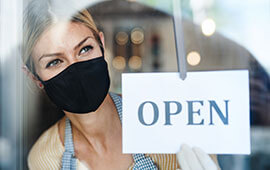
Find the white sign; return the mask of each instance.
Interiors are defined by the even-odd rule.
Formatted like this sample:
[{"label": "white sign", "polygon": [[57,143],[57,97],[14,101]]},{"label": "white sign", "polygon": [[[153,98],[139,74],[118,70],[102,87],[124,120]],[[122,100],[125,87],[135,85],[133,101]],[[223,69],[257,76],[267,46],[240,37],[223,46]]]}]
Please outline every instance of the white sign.
[{"label": "white sign", "polygon": [[179,151],[181,144],[186,144],[199,147],[209,154],[250,154],[249,88],[248,71],[244,70],[238,71],[223,71],[193,72],[187,73],[187,78],[183,80],[179,78],[179,73],[122,73],[123,120],[123,153],[175,153]]}]

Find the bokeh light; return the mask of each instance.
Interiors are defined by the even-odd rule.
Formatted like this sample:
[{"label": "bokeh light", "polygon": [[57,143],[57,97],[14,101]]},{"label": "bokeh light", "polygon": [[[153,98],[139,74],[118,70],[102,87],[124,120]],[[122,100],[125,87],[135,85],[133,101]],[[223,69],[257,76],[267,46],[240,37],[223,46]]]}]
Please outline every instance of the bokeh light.
[{"label": "bokeh light", "polygon": [[138,70],[142,67],[142,61],[141,57],[137,56],[132,56],[129,60],[128,64],[131,69]]},{"label": "bokeh light", "polygon": [[208,18],[204,20],[201,25],[202,32],[205,36],[209,36],[213,35],[216,29],[216,25],[214,20],[210,18]]},{"label": "bokeh light", "polygon": [[126,61],[124,57],[122,56],[117,56],[113,59],[112,64],[112,65],[115,69],[120,70],[124,70],[126,66]]},{"label": "bokeh light", "polygon": [[125,32],[122,31],[117,33],[115,38],[117,43],[117,44],[121,45],[125,45],[128,41],[128,34]]},{"label": "bokeh light", "polygon": [[187,56],[187,61],[189,65],[194,66],[198,65],[200,63],[201,59],[201,57],[199,53],[195,51],[190,52]]},{"label": "bokeh light", "polygon": [[140,28],[134,28],[131,33],[131,39],[132,43],[137,44],[141,44],[144,40],[144,31]]}]

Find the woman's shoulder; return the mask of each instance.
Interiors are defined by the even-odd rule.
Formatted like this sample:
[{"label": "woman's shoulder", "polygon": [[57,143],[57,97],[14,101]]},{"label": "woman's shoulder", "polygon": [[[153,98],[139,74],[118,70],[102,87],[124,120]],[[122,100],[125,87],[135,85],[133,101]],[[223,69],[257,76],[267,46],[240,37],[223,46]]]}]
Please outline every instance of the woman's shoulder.
[{"label": "woman's shoulder", "polygon": [[64,148],[60,140],[59,135],[58,129],[58,125],[60,121],[59,121],[53,125],[48,129],[44,132],[42,134],[35,143],[31,149],[28,156],[28,163],[29,169],[60,169],[61,164],[61,160],[64,150]]}]

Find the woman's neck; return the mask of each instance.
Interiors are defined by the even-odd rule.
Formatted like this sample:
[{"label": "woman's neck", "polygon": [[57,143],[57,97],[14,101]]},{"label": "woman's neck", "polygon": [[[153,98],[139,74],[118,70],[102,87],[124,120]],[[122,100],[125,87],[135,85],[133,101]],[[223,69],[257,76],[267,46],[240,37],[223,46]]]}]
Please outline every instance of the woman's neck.
[{"label": "woman's neck", "polygon": [[106,152],[112,140],[119,139],[121,140],[121,125],[117,111],[115,106],[109,94],[108,94],[97,111],[86,114],[76,114],[65,112],[67,117],[71,120],[72,124],[73,138],[75,141],[74,143],[86,142],[89,143],[91,148],[96,152]]}]

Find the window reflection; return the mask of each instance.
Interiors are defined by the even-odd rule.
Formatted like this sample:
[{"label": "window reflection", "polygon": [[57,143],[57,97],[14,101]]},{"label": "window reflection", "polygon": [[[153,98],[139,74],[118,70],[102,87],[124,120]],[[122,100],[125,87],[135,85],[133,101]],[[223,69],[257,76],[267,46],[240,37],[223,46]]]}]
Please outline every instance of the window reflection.
[{"label": "window reflection", "polygon": [[[270,123],[270,86],[269,69],[270,63],[267,56],[259,50],[255,49],[255,45],[241,40],[245,40],[249,37],[260,44],[261,48],[267,45],[267,38],[263,39],[259,39],[264,33],[265,29],[255,31],[253,36],[250,32],[256,25],[268,28],[266,22],[260,22],[261,18],[252,16],[242,16],[234,17],[239,14],[237,10],[246,10],[250,13],[258,13],[266,11],[269,4],[266,0],[254,1],[252,7],[248,5],[242,9],[228,8],[229,5],[235,6],[240,6],[245,2],[241,1],[204,0],[200,1],[190,0],[181,0],[183,11],[183,30],[188,71],[217,70],[248,69],[250,76],[250,110],[252,130],[252,155],[248,156],[241,156],[221,155],[219,158],[221,166],[225,169],[241,169],[246,170],[250,169],[263,170],[269,168],[270,149],[270,131],[269,127]],[[106,54],[106,58],[108,62],[112,81],[110,90],[121,94],[121,73],[126,72],[166,72],[177,71],[177,63],[172,18],[170,15],[170,1],[158,0],[117,0],[113,1],[103,1],[88,7],[100,30],[105,33]],[[23,94],[23,133],[24,146],[22,155],[23,163],[23,167],[26,168],[26,157],[29,150],[40,134],[64,115],[49,100],[44,93],[40,92],[36,93],[34,85],[28,82],[27,78],[24,75]],[[1,68],[14,59],[1,56],[0,90],[0,101],[1,105],[0,116],[1,127],[0,136],[0,169],[3,167],[12,167],[5,153],[13,152],[10,147],[6,147],[11,140],[21,140],[21,138],[16,139],[12,138],[5,138],[4,128],[10,127],[5,124],[10,115],[7,111],[3,109],[3,105],[13,107],[7,98],[3,84],[6,80],[4,71],[7,67]],[[252,25],[247,25],[247,21],[240,20],[241,17],[247,20],[251,19],[257,21]],[[237,26],[229,22],[233,21],[238,21]],[[6,30],[0,30],[3,36]],[[25,4],[29,1],[24,0]],[[265,5],[265,8],[260,8]],[[265,4],[261,6],[258,4]],[[247,32],[250,34],[243,34]]]}]

